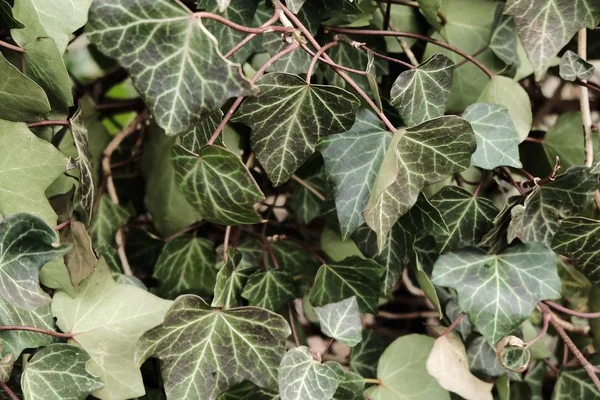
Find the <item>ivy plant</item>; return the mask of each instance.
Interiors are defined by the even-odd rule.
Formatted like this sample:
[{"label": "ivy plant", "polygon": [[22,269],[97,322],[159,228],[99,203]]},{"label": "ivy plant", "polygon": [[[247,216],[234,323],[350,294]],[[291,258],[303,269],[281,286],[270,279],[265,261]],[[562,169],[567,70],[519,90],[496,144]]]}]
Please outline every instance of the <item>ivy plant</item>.
[{"label": "ivy plant", "polygon": [[600,399],[600,139],[598,135],[600,94],[600,0],[0,0],[0,399],[32,399],[307,400]]}]

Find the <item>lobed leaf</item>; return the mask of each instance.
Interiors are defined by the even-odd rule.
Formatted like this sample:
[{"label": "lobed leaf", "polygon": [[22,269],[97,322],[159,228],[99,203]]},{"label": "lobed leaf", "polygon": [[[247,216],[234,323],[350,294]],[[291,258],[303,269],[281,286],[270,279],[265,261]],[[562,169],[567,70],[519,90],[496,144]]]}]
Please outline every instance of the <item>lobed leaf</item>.
[{"label": "lobed leaf", "polygon": [[321,307],[315,307],[315,311],[319,319],[321,329],[324,334],[334,339],[338,342],[353,347],[362,340],[360,313],[355,295],[339,302],[327,304]]}]

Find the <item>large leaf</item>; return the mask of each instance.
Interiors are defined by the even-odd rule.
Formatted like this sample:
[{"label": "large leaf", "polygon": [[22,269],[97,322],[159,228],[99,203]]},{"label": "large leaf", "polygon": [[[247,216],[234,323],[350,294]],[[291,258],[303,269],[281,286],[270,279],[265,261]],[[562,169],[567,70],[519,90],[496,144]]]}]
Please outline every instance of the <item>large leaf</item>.
[{"label": "large leaf", "polygon": [[406,126],[411,127],[444,115],[445,107],[449,97],[452,86],[452,76],[454,69],[454,63],[442,54],[436,54],[415,68],[401,73],[392,86],[390,97],[391,104],[396,107]]},{"label": "large leaf", "polygon": [[365,380],[362,376],[353,372],[345,371],[344,376],[333,397],[333,400],[364,400],[364,393]]},{"label": "large leaf", "polygon": [[20,380],[25,398],[30,399],[65,400],[83,400],[92,392],[102,387],[104,382],[87,371],[86,365],[91,358],[83,349],[66,344],[54,344],[43,348],[34,355],[25,366]]},{"label": "large leaf", "polygon": [[264,199],[264,195],[247,169],[236,155],[223,147],[215,145],[206,145],[201,148],[198,154],[191,153],[180,146],[173,148],[171,157],[175,170],[175,178],[180,189],[184,194],[186,198],[198,211],[202,218],[214,223],[226,225],[253,224],[258,223],[263,219],[254,209],[254,205]]},{"label": "large leaf", "polygon": [[332,264],[322,265],[317,274],[314,284],[309,293],[309,300],[311,305],[317,307],[339,302],[352,296],[356,297],[361,312],[377,313],[377,304],[380,282],[384,269],[376,263],[370,260],[364,260],[358,257],[355,256],[347,258],[338,264]]},{"label": "large leaf", "polygon": [[434,345],[434,339],[424,335],[410,334],[396,339],[384,352],[379,360],[377,368],[377,377],[382,383],[372,387],[365,392],[372,400],[427,400],[431,399],[442,400],[450,400],[450,394],[439,385],[433,377],[428,374],[426,367],[427,358]]},{"label": "large leaf", "polygon": [[158,293],[167,298],[174,298],[182,293],[196,292],[206,295],[211,295],[216,279],[217,270],[215,269],[216,255],[213,242],[207,239],[185,235],[176,238],[164,247],[154,268],[153,277],[159,280]]},{"label": "large leaf", "polygon": [[134,84],[155,116],[158,124],[170,135],[182,132],[199,123],[206,115],[220,107],[228,98],[250,94],[250,83],[242,77],[239,66],[223,59],[217,49],[216,40],[203,25],[202,21],[176,3],[166,0],[99,0],[92,3],[87,30],[89,39],[104,53],[120,62],[131,74]]},{"label": "large leaf", "polygon": [[420,192],[425,185],[437,182],[450,175],[468,168],[472,155],[476,147],[476,140],[470,125],[463,119],[453,116],[445,116],[421,124],[395,134],[382,163],[363,216],[368,225],[377,233],[379,250],[383,249],[388,233],[397,220],[414,205]]},{"label": "large leaf", "polygon": [[309,349],[303,346],[294,348],[288,351],[283,358],[278,369],[278,377],[279,389],[281,400],[328,400],[332,399],[341,381],[342,377],[337,369],[332,368],[328,363],[322,364],[314,359]]},{"label": "large leaf", "polygon": [[57,319],[57,325],[64,332],[72,333],[75,337],[69,341],[82,348],[92,357],[87,366],[90,373],[101,378],[105,386],[92,394],[101,399],[126,398],[142,396],[145,392],[141,372],[135,365],[134,355],[136,343],[143,333],[161,323],[172,302],[161,299],[136,286],[116,283],[113,279],[105,261],[101,259],[97,265],[96,271],[81,284],[81,289],[73,298],[63,292],[55,293],[52,304],[52,313]]},{"label": "large leaf", "polygon": [[576,79],[587,80],[593,77],[594,73],[594,66],[584,60],[577,54],[569,50],[567,50],[563,55],[559,67],[559,73],[562,78],[568,81],[575,81]]},{"label": "large leaf", "polygon": [[334,339],[340,343],[353,347],[362,340],[360,313],[356,299],[356,295],[336,303],[331,303],[321,307],[315,307],[315,311],[319,319],[321,329],[324,334]]},{"label": "large leaf", "polygon": [[503,367],[495,352],[495,348],[490,345],[483,336],[477,336],[468,345],[467,353],[470,370],[479,376],[482,375],[486,377],[498,377],[507,372],[506,368]]},{"label": "large leaf", "polygon": [[600,221],[578,217],[573,218],[567,218],[562,221],[559,228],[552,241],[552,247],[554,251],[571,259],[590,281],[596,284],[600,283],[600,252],[597,246],[600,240]]},{"label": "large leaf", "polygon": [[593,0],[509,0],[505,7],[505,13],[513,16],[516,24],[517,31],[529,58],[533,64],[535,70],[536,78],[540,78],[550,65],[553,59],[558,53],[572,38],[579,30],[586,27],[592,29],[597,25],[600,19],[600,4]]},{"label": "large leaf", "polygon": [[345,90],[332,86],[308,84],[298,76],[284,73],[271,73],[261,78],[258,82],[261,92],[259,96],[248,99],[243,103],[235,119],[252,127],[251,146],[258,160],[275,186],[285,183],[303,163],[314,153],[316,144],[319,139],[331,134],[339,133],[350,129],[354,121],[355,112],[359,105],[357,98]]},{"label": "large leaf", "polygon": [[516,245],[497,255],[487,254],[477,249],[471,249],[443,254],[437,260],[433,268],[432,280],[434,284],[457,289],[460,308],[465,311],[477,330],[493,345],[521,324],[532,312],[537,302],[541,300],[560,297],[561,284],[556,269],[556,258],[554,253],[541,243]]},{"label": "large leaf", "polygon": [[337,214],[341,230],[342,237],[345,241],[364,221],[362,214],[366,205],[381,163],[391,140],[391,136],[376,115],[365,109],[360,109],[356,115],[356,121],[349,131],[321,139],[317,148],[323,156],[327,180],[332,183],[334,190]]},{"label": "large leaf", "polygon": [[0,221],[0,296],[13,305],[26,310],[32,310],[50,303],[50,297],[41,290],[38,282],[39,270],[46,263],[60,257],[68,251],[68,245],[58,245],[58,238],[56,232],[39,217],[29,214],[14,214]]},{"label": "large leaf", "polygon": [[212,309],[199,297],[188,295],[178,298],[166,315],[163,324],[149,331],[140,339],[136,356],[139,364],[149,357],[156,357],[162,360],[161,372],[165,385],[165,390],[168,398],[181,399],[214,399],[223,391],[247,379],[262,387],[276,387],[277,368],[285,350],[285,340],[291,334],[289,326],[283,317],[271,312],[255,307],[245,307],[227,310]]},{"label": "large leaf", "polygon": [[477,148],[472,157],[472,165],[483,169],[492,170],[497,167],[502,166],[509,166],[515,168],[522,168],[519,156],[518,145],[520,141],[518,134],[507,110],[504,106],[481,103],[475,103],[468,107],[461,116],[470,123],[476,137],[477,143]]},{"label": "large leaf", "polygon": [[271,269],[266,271],[259,271],[252,274],[248,279],[241,295],[248,300],[249,305],[264,308],[276,312],[281,310],[282,306],[295,297],[294,292],[293,275],[287,271]]}]

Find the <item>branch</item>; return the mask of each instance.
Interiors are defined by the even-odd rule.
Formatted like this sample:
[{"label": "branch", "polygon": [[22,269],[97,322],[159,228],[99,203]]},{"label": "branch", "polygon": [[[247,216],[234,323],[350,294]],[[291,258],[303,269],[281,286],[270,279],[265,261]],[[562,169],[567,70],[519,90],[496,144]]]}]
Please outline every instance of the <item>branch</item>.
[{"label": "branch", "polygon": [[0,331],[29,331],[43,334],[59,338],[70,339],[75,336],[71,333],[65,333],[57,332],[46,329],[35,327],[28,326],[10,325],[0,326]]},{"label": "branch", "polygon": [[[418,67],[419,63],[407,42],[401,37],[396,37],[397,42],[398,42],[413,66]],[[390,29],[394,31],[399,31],[389,19],[387,27],[384,23],[384,30]],[[378,3],[379,10],[384,14],[384,11],[381,3]],[[391,8],[388,4],[387,12],[391,10]]]},{"label": "branch", "polygon": [[18,46],[16,46],[0,40],[0,47],[2,47],[21,53],[25,53],[25,49]]},{"label": "branch", "polygon": [[298,183],[309,191],[322,201],[326,200],[325,196],[319,192],[319,191],[306,181],[300,178],[296,175],[292,175],[292,179]]},{"label": "branch", "polygon": [[241,32],[253,34],[259,34],[267,32],[275,32],[290,33],[294,31],[294,28],[272,25],[263,26],[256,28],[248,27],[238,24],[223,17],[219,15],[208,12],[197,12],[192,14],[192,18],[202,19],[203,18],[214,20],[223,24],[231,28]]},{"label": "branch", "polygon": [[[485,51],[489,48],[489,45],[485,45],[485,46],[481,48],[472,54],[471,55],[472,57],[476,57]],[[467,59],[465,59],[455,64],[455,68],[457,68],[465,64],[470,60]]]},{"label": "branch", "polygon": [[563,306],[552,301],[547,300],[542,302],[553,308],[566,314],[580,318],[587,319],[591,319],[600,318],[600,312],[592,313],[587,313],[575,311],[567,308]]},{"label": "branch", "polygon": [[[223,57],[227,59],[254,38],[258,34],[251,33],[233,48],[226,53]],[[282,10],[275,10],[274,15],[261,26],[261,28],[265,28],[272,25],[277,21],[278,21]]]},{"label": "branch", "polygon": [[328,50],[338,45],[340,43],[336,40],[325,45],[320,49],[316,52],[312,59],[306,74],[306,83],[310,85],[310,82],[313,71],[318,59]]}]

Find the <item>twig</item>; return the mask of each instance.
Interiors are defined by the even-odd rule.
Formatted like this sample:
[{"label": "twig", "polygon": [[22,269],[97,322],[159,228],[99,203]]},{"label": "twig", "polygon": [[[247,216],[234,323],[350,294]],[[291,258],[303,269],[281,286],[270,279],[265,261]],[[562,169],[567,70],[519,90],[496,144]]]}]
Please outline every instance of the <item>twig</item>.
[{"label": "twig", "polygon": [[28,326],[8,325],[0,326],[0,331],[29,331],[43,334],[55,337],[69,339],[73,338],[75,336],[71,333],[65,333],[57,332],[46,329],[35,327]]},{"label": "twig", "polygon": [[512,186],[516,188],[517,190],[521,195],[522,196],[526,196],[526,194],[522,187],[515,181],[511,174],[509,169],[506,167],[500,167],[501,171],[505,174],[507,179],[508,179]]},{"label": "twig", "polygon": [[[485,45],[485,46],[474,52],[474,53],[470,55],[475,58],[476,57],[481,54],[489,48],[489,45]],[[457,68],[467,63],[470,60],[465,59],[455,64],[455,68]]]},{"label": "twig", "polygon": [[269,32],[276,32],[289,33],[294,31],[294,29],[288,27],[272,25],[263,26],[255,28],[243,26],[238,24],[223,17],[219,15],[208,12],[197,12],[192,14],[191,13],[191,18],[201,19],[204,18],[214,20],[227,26],[238,31],[246,33],[255,34],[259,34]]},{"label": "twig", "polygon": [[[406,0],[378,0],[378,2],[384,1],[388,1],[393,4],[399,5],[403,5],[408,6],[414,8],[420,8],[420,4],[416,1]],[[437,10],[437,15],[440,19],[441,24],[444,25],[447,23],[447,20],[441,11]]]},{"label": "twig", "polygon": [[[319,56],[319,61],[332,67],[335,69],[338,69],[356,74],[365,76],[368,73],[365,71],[355,69],[338,64],[332,61],[324,58]],[[314,57],[316,53],[306,46],[305,44],[301,43],[300,45],[303,49],[305,51],[312,57]]]},{"label": "twig", "polygon": [[[585,164],[587,167],[591,167],[594,159],[594,154],[591,125],[592,126],[588,87],[586,86],[579,86],[579,99],[582,118],[582,123],[584,130],[585,156]],[[578,34],[578,54],[584,62],[587,60],[587,35],[586,28],[582,28]],[[587,81],[581,80],[582,84]]]},{"label": "twig", "polygon": [[2,388],[6,394],[10,397],[11,400],[19,400],[19,399],[14,392],[10,389],[6,383],[0,380],[0,388]]},{"label": "twig", "polygon": [[53,228],[55,231],[59,231],[67,226],[71,223],[71,218],[67,219],[61,223],[57,225]]},{"label": "twig", "polygon": [[321,56],[323,54],[328,50],[338,45],[340,43],[336,40],[334,40],[334,41],[327,44],[326,44],[317,51],[313,57],[310,64],[306,74],[306,84],[310,84],[311,77],[313,72],[313,70],[318,60]]},{"label": "twig", "polygon": [[13,45],[1,40],[0,41],[0,47],[2,47],[21,53],[25,53],[25,49],[18,46]]},{"label": "twig", "polygon": [[600,93],[600,87],[590,82],[578,79],[574,82],[581,86],[583,86],[596,92]]},{"label": "twig", "polygon": [[170,242],[176,238],[182,235],[199,227],[201,223],[199,222],[195,222],[197,223],[192,224],[177,232],[163,239],[166,243]]},{"label": "twig", "polygon": [[408,275],[408,270],[409,269],[405,268],[402,273],[401,279],[404,284],[407,290],[412,294],[420,297],[425,296],[425,294],[423,290],[415,286],[410,279]]},{"label": "twig", "polygon": [[386,30],[390,27],[391,11],[392,5],[391,0],[387,0],[387,2],[384,17],[383,25],[383,29]]},{"label": "twig", "polygon": [[223,246],[224,260],[227,261],[227,251],[229,244],[229,240],[232,226],[228,225],[225,230],[224,241]]},{"label": "twig", "polygon": [[40,121],[27,124],[28,128],[30,128],[42,126],[53,126],[57,125],[70,127],[70,121],[66,120],[43,120],[45,121]]},{"label": "twig", "polygon": [[266,251],[268,254],[275,269],[279,269],[280,268],[279,263],[273,251],[268,239],[265,238],[264,242],[264,246]]},{"label": "twig", "polygon": [[436,311],[422,311],[406,313],[402,313],[398,314],[384,311],[379,311],[377,316],[382,318],[396,320],[394,319],[403,320],[408,319],[431,318],[438,318],[440,314]]},{"label": "twig", "polygon": [[586,325],[575,325],[569,322],[562,319],[558,315],[551,311],[550,313],[556,322],[564,329],[571,332],[577,333],[583,335],[588,335],[590,331],[590,327]]},{"label": "twig", "polygon": [[580,318],[587,319],[591,319],[600,318],[600,312],[592,313],[587,313],[575,311],[567,308],[563,306],[552,301],[547,300],[542,302],[553,308],[566,314]]},{"label": "twig", "polygon": [[551,173],[547,177],[543,178],[534,178],[522,183],[522,187],[524,188],[539,187],[554,181],[558,172],[561,167],[560,159],[557,155],[555,164]]},{"label": "twig", "polygon": [[543,324],[542,328],[538,334],[532,339],[526,343],[525,347],[528,348],[532,346],[534,344],[546,334],[549,326],[549,321],[552,316],[549,312],[547,313],[543,313]]},{"label": "twig", "polygon": [[473,194],[473,198],[477,198],[478,195],[484,184],[486,176],[486,172],[484,170],[477,186]]},{"label": "twig", "polygon": [[456,327],[464,317],[466,315],[463,311],[440,336],[441,337],[443,337],[449,335]]},{"label": "twig", "polygon": [[322,194],[313,186],[306,181],[300,178],[296,175],[292,175],[292,177],[291,178],[312,193],[319,199],[322,201],[326,201],[326,197]]},{"label": "twig", "polygon": [[[225,54],[223,57],[227,59],[258,35],[254,33],[251,33]],[[274,15],[260,27],[263,28],[273,25],[279,18],[282,10],[275,10]]]},{"label": "twig", "polygon": [[288,313],[290,321],[290,325],[296,347],[300,347],[300,343],[296,329],[294,320],[295,320],[292,307],[292,303],[290,301],[288,304]]}]

